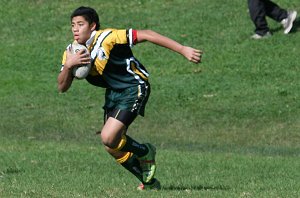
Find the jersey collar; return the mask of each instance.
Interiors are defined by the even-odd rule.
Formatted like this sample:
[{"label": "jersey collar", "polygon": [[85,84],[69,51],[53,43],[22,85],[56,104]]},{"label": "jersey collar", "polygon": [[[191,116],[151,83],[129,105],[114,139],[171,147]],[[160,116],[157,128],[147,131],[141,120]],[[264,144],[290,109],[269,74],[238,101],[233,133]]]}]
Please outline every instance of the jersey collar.
[{"label": "jersey collar", "polygon": [[89,47],[92,43],[96,34],[96,33],[95,29],[91,34],[91,36],[86,42],[86,46]]}]

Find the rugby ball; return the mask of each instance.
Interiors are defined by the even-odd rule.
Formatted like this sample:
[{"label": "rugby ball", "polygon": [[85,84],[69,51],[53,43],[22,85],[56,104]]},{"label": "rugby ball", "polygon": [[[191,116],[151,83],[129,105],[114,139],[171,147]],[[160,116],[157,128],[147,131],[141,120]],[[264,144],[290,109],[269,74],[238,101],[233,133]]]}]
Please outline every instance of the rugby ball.
[{"label": "rugby ball", "polygon": [[[89,72],[91,68],[91,64],[85,64],[83,65],[79,65],[74,67],[72,71],[73,75],[76,79],[82,79],[86,78],[89,73]],[[88,51],[87,47],[74,41],[71,46],[71,52],[74,54],[78,53],[79,51],[83,49],[87,52],[89,52]]]}]

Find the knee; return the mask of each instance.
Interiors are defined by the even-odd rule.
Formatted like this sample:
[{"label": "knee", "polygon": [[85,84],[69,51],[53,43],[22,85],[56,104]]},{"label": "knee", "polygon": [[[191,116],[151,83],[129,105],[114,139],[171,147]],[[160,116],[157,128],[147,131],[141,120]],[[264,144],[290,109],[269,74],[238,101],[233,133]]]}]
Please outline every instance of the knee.
[{"label": "knee", "polygon": [[113,137],[106,133],[101,133],[101,135],[100,135],[102,143],[104,144],[107,149],[105,150],[108,150],[108,148],[111,149],[113,149],[117,147],[119,143],[118,138]]}]

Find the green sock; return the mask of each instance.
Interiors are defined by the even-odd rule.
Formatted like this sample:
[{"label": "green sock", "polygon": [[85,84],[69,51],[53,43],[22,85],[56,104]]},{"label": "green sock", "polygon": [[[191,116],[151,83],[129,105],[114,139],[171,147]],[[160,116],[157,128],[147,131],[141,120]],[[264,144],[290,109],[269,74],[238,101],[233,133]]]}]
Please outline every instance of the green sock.
[{"label": "green sock", "polygon": [[141,144],[137,142],[127,135],[126,136],[126,144],[122,147],[121,151],[130,152],[134,153],[135,154],[139,157],[141,157],[147,154],[149,150],[148,149],[146,145],[145,144]]},{"label": "green sock", "polygon": [[139,179],[139,181],[143,182],[143,180],[142,169],[141,169],[139,160],[138,160],[136,155],[133,154],[128,160],[123,163],[121,163],[122,166],[129,171]]}]

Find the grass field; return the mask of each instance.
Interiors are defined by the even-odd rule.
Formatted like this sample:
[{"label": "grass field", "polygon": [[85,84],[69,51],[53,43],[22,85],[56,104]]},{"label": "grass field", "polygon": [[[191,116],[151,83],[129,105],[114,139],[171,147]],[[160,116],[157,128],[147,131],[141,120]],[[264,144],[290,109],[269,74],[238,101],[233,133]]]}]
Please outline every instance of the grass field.
[{"label": "grass field", "polygon": [[[231,198],[270,197],[291,198],[300,197],[300,88],[299,68],[300,19],[298,18],[290,35],[284,35],[280,25],[269,19],[269,24],[273,33],[273,37],[259,41],[250,40],[253,28],[247,9],[247,1],[235,0],[230,1],[192,0],[152,0],[112,1],[93,0],[83,1],[1,0],[0,13],[0,57],[1,71],[0,86],[0,197],[164,197],[214,197]],[[63,50],[72,41],[69,14],[80,5],[93,6],[99,13],[102,27],[152,29],[170,37],[184,44],[204,50],[203,63],[199,65],[188,63],[184,58],[165,49],[146,43],[135,46],[133,50],[136,56],[147,68],[151,75],[152,92],[146,111],[146,117],[137,119],[129,130],[129,134],[141,142],[151,142],[157,146],[158,177],[162,184],[162,190],[155,192],[136,192],[138,181],[118,165],[104,150],[100,140],[95,134],[102,126],[102,109],[104,90],[91,86],[84,80],[74,82],[70,90],[64,94],[58,94],[56,80],[59,70]],[[285,8],[293,8],[300,12],[300,4],[298,0],[282,0],[277,3]]]}]

